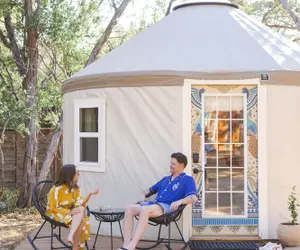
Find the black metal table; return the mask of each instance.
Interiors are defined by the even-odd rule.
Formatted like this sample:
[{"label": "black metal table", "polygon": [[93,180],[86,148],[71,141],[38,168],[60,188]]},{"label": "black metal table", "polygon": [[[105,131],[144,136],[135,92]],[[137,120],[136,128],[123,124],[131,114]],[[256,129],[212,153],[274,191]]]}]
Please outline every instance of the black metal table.
[{"label": "black metal table", "polygon": [[121,234],[121,236],[123,241],[123,235],[121,226],[120,221],[123,219],[124,215],[124,209],[114,208],[109,208],[111,209],[106,209],[102,210],[98,209],[99,210],[91,210],[90,213],[93,214],[96,220],[99,221],[99,224],[95,240],[94,242],[93,249],[95,249],[95,247],[97,240],[100,228],[102,222],[108,222],[110,223],[111,235],[111,249],[113,250],[113,240],[112,223],[114,222],[118,222]]}]

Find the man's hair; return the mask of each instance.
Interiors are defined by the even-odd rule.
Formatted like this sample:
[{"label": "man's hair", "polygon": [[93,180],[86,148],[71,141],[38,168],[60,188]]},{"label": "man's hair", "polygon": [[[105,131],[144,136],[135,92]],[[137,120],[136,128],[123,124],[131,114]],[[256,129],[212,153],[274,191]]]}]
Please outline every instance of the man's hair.
[{"label": "man's hair", "polygon": [[183,154],[179,152],[175,153],[174,153],[171,155],[172,156],[170,157],[175,159],[180,163],[184,164],[184,168],[186,167],[187,163],[187,157]]}]

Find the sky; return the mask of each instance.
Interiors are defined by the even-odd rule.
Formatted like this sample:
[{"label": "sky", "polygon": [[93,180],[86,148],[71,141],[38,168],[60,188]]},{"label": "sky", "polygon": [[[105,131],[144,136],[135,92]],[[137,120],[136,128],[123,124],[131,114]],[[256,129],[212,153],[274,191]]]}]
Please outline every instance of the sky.
[{"label": "sky", "polygon": [[[130,25],[131,20],[133,19],[133,15],[142,12],[143,8],[147,5],[154,6],[155,2],[155,0],[132,0],[132,1],[128,6],[122,18],[121,17],[121,22],[122,26],[126,27]],[[179,0],[174,2],[173,6],[179,3],[185,0]],[[258,0],[245,0],[248,2],[252,3]],[[165,0],[167,3],[171,0]]]}]

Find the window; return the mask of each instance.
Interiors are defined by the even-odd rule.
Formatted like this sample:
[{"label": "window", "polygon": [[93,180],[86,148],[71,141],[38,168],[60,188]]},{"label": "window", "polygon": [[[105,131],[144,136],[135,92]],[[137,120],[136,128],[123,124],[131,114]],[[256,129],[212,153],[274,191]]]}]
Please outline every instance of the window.
[{"label": "window", "polygon": [[77,166],[79,170],[89,171],[104,172],[105,170],[105,101],[101,99],[78,99],[74,101],[75,113],[75,117],[74,125],[75,123],[74,144],[75,148],[74,157],[75,157],[74,161]]},{"label": "window", "polygon": [[203,103],[202,118],[202,126],[204,129],[204,136],[202,139],[203,150],[202,148],[203,159],[205,159],[204,170],[204,192],[203,201],[204,211],[204,217],[246,217],[247,213],[247,191],[246,186],[247,174],[246,145],[247,132],[245,128],[247,127],[246,116],[246,99],[244,95],[236,94],[238,95],[215,95],[203,94]]}]

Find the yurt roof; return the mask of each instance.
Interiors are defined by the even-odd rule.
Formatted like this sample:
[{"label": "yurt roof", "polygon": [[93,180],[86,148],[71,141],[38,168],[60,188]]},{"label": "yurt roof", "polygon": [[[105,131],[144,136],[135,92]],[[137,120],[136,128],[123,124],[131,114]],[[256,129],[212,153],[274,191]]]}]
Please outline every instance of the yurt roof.
[{"label": "yurt roof", "polygon": [[284,38],[261,23],[257,21],[240,10],[236,6],[225,0],[206,1],[187,1],[175,6],[173,12],[155,24],[146,29],[128,41],[94,62],[65,81],[63,89],[65,93],[76,90],[103,87],[128,86],[162,85],[175,84],[184,78],[195,79],[238,79],[259,77],[260,73],[270,73],[271,83],[288,84],[300,84],[300,47]]}]

